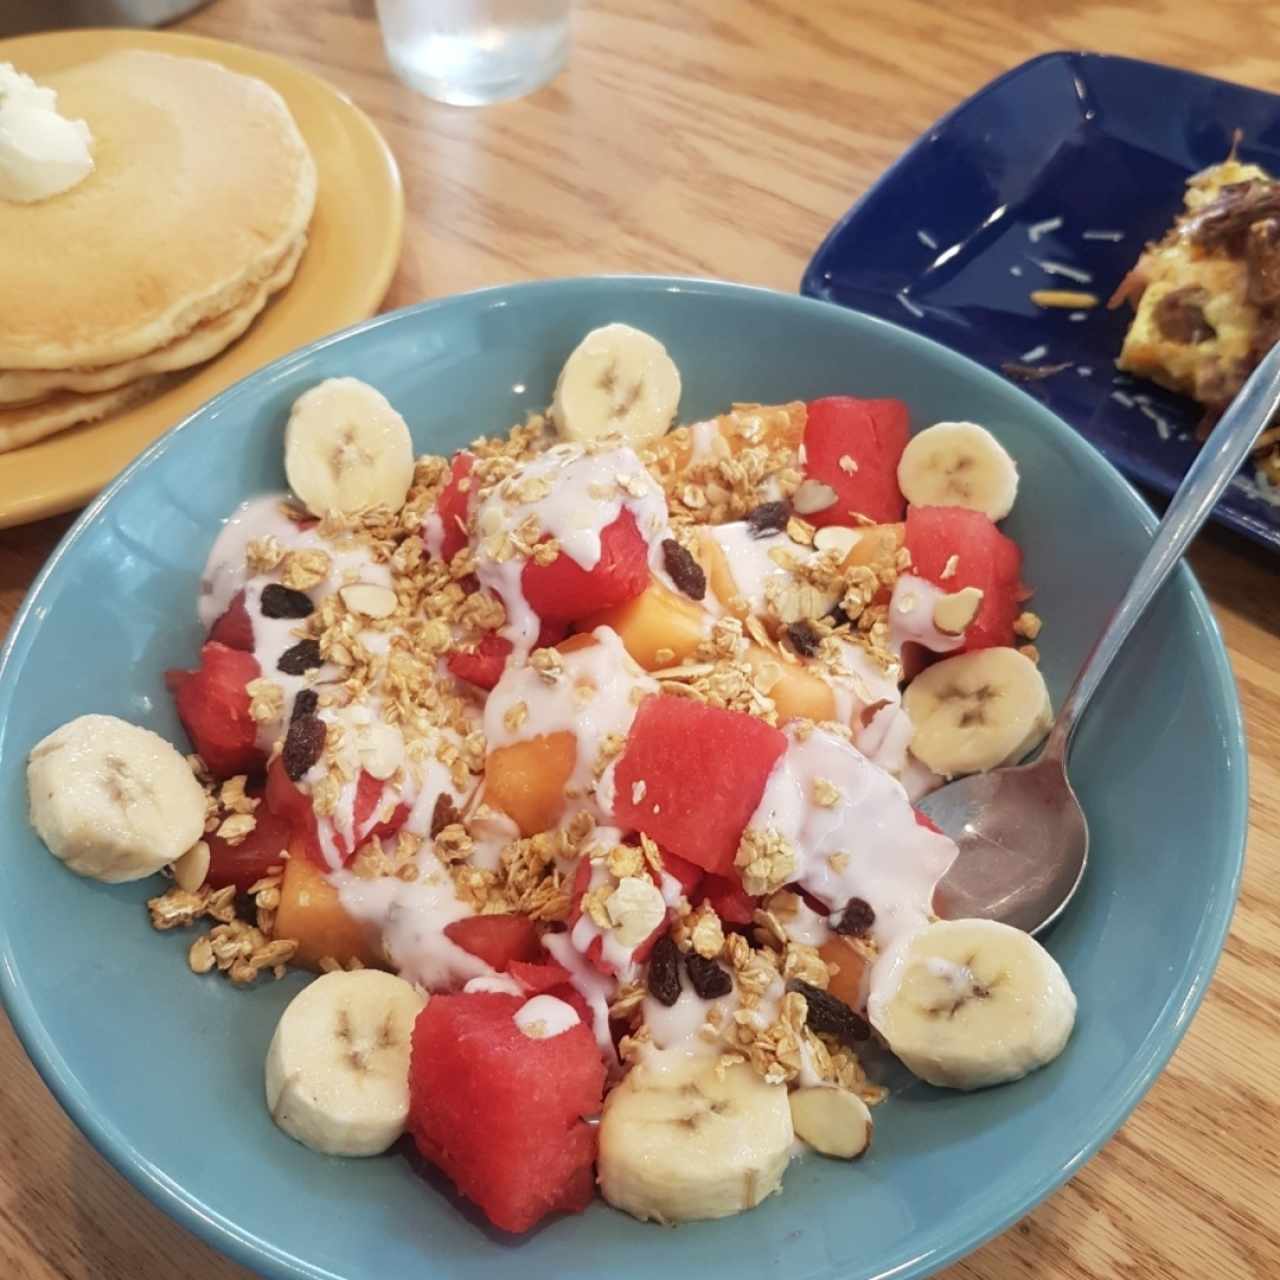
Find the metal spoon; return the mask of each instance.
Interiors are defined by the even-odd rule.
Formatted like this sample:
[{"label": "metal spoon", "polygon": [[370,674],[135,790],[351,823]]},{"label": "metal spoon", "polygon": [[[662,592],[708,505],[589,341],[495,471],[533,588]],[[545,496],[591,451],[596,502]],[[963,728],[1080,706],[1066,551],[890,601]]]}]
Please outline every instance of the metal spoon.
[{"label": "metal spoon", "polygon": [[935,908],[943,918],[984,917],[1002,921],[1036,934],[1059,917],[1083,879],[1089,847],[1087,819],[1068,780],[1067,767],[1072,735],[1086,707],[1133,628],[1210,513],[1216,501],[1247,456],[1258,435],[1280,407],[1280,343],[1266,355],[1206,441],[1168,507],[1151,546],[1128,589],[1065,698],[1040,756],[1032,763],[959,779],[924,798],[919,807],[959,844],[959,857],[936,891]]}]

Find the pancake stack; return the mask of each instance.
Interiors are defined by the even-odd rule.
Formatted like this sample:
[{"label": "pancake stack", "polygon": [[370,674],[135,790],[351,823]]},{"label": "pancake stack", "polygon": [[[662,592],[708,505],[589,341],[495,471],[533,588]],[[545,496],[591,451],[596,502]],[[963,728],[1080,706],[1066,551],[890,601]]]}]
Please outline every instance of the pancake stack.
[{"label": "pancake stack", "polygon": [[155,392],[178,372],[216,356],[246,330],[271,297],[289,283],[303,253],[317,189],[314,162],[283,99],[265,83],[207,61],[142,51],[121,51],[40,79],[57,92],[61,114],[89,122],[96,168],[80,185],[43,202],[25,205],[0,201],[0,453],[111,414]]}]

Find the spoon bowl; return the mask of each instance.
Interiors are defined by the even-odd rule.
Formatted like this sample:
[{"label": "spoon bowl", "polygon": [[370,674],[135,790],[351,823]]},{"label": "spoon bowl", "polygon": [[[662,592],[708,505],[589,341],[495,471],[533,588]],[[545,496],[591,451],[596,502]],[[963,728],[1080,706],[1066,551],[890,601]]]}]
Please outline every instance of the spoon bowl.
[{"label": "spoon bowl", "polygon": [[927,796],[918,807],[958,842],[958,860],[934,893],[936,914],[947,919],[984,917],[998,919],[1035,935],[1057,919],[1082,880],[1088,859],[1089,837],[1087,822],[1060,757],[1046,755],[1031,764],[966,777]]}]

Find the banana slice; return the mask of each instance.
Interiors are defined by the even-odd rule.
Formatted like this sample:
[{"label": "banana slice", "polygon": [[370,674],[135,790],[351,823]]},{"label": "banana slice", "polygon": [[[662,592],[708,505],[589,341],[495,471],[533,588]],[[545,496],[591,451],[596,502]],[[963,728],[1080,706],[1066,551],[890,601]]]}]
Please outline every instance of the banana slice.
[{"label": "banana slice", "polygon": [[290,487],[307,508],[319,517],[329,512],[351,513],[380,504],[397,511],[402,505],[414,477],[413,442],[404,420],[379,391],[356,378],[344,377],[325,380],[300,395],[293,405],[285,432],[285,470]]},{"label": "banana slice", "polygon": [[996,646],[947,658],[923,670],[906,688],[902,703],[915,728],[910,749],[930,770],[947,777],[983,771],[1020,760],[1043,738],[1053,720],[1048,690],[1036,664],[1015,649]]},{"label": "banana slice", "polygon": [[560,372],[554,395],[551,415],[562,438],[582,443],[608,435],[620,435],[628,444],[643,445],[663,435],[672,423],[681,394],[681,375],[662,343],[651,335],[624,324],[616,323],[592,330],[573,351]]},{"label": "banana slice", "polygon": [[1011,926],[985,919],[939,921],[893,947],[873,969],[868,1008],[870,1020],[904,1064],[919,1077],[936,1086],[972,1090],[1015,1080],[1055,1059],[1073,1032],[1077,1003],[1069,982],[1053,957],[1031,936]]},{"label": "banana slice", "polygon": [[639,1219],[668,1223],[725,1217],[753,1207],[781,1187],[794,1136],[786,1086],[768,1084],[746,1063],[731,1064],[719,1078],[714,1057],[693,1056],[675,1049],[650,1052],[607,1097],[599,1129],[598,1180],[605,1200]]},{"label": "banana slice", "polygon": [[1008,515],[1015,501],[1018,485],[1018,472],[1013,459],[989,431],[977,424],[966,422],[943,422],[926,429],[912,438],[901,456],[898,468],[899,486],[910,504],[917,505],[959,506],[981,511],[996,522]]},{"label": "banana slice", "polygon": [[206,796],[183,756],[160,735],[112,716],[87,714],[65,724],[41,741],[30,753],[27,772],[31,824],[50,851],[78,874],[113,883],[140,879],[179,859],[203,837]]},{"label": "banana slice", "polygon": [[408,1082],[411,1032],[425,999],[412,985],[400,978],[376,969],[326,973],[311,983],[288,1005],[276,1028],[266,1059],[266,1101],[274,1122],[289,1136],[320,1154],[369,1157],[385,1151],[403,1133],[409,1106]]}]

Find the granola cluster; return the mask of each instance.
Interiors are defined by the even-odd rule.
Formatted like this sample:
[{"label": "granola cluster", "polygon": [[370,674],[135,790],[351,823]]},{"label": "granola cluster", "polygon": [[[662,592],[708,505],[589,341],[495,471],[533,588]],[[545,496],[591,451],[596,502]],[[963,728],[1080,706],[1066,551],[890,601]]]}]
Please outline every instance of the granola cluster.
[{"label": "granola cluster", "polygon": [[216,970],[238,986],[252,985],[261,974],[270,972],[276,980],[283,977],[298,948],[297,941],[274,937],[276,913],[279,904],[282,869],[277,869],[253,884],[238,903],[235,884],[212,890],[207,886],[191,891],[176,887],[146,902],[153,927],[160,931],[191,927],[205,918],[214,922],[210,929],[195,939],[188,949],[188,964],[193,973],[204,974]]}]

